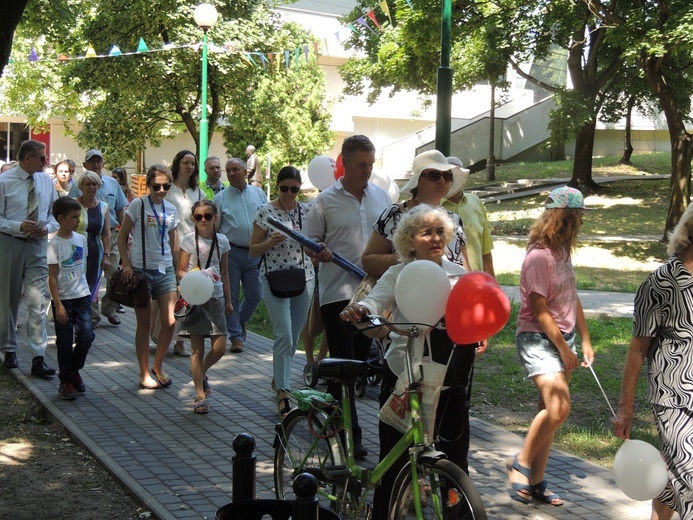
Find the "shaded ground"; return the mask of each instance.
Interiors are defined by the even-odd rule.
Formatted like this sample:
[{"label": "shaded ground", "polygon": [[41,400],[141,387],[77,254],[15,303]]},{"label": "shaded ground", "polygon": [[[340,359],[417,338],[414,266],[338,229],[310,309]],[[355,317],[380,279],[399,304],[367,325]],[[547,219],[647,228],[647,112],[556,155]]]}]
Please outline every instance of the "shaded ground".
[{"label": "shaded ground", "polygon": [[0,518],[11,518],[15,520],[47,518],[55,519],[90,520],[97,518],[126,520],[149,517],[148,515],[120,484],[83,448],[75,443],[62,425],[50,423],[44,415],[40,406],[27,389],[17,382],[7,369],[0,368],[0,466]]}]

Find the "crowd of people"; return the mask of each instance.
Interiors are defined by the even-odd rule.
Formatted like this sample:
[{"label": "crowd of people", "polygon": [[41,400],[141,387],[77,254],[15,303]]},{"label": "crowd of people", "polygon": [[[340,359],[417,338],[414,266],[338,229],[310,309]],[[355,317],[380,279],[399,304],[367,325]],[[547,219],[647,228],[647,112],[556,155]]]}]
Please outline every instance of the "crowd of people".
[{"label": "crowd of people", "polygon": [[[308,315],[320,315],[330,357],[366,360],[372,341],[355,327],[363,315],[391,310],[395,321],[405,321],[395,301],[395,283],[400,272],[413,260],[428,260],[442,266],[452,285],[469,270],[494,274],[490,226],[483,204],[464,188],[469,173],[460,160],[431,149],[414,157],[412,176],[400,191],[406,200],[393,204],[385,190],[369,182],[375,161],[375,145],[364,135],[345,138],[341,151],[345,174],[308,204],[297,200],[303,183],[300,170],[288,165],[277,172],[273,200],[266,199],[254,146],[247,146],[248,162],[232,156],[223,163],[227,181],[222,180],[222,160],[210,155],[201,166],[194,152],[182,149],[168,166],[155,163],[146,172],[146,195],[134,197],[123,167],[104,175],[104,155],[94,148],[85,154],[83,174],[74,181],[75,164],[65,159],[48,170],[45,144],[31,139],[23,142],[15,162],[0,175],[0,271],[13,275],[0,277],[0,300],[7,312],[0,314],[0,347],[6,368],[16,368],[18,312],[22,300],[27,308],[26,339],[32,355],[31,375],[50,378],[57,372],[46,363],[46,314],[49,294],[55,325],[61,399],[74,400],[87,389],[80,374],[102,315],[113,326],[119,326],[121,308],[106,295],[97,307],[101,277],[110,280],[120,268],[125,281],[137,274],[145,279],[152,299],[147,307],[136,309],[135,343],[140,389],[153,390],[173,385],[163,363],[172,341],[176,353],[189,357],[195,390],[194,413],[207,414],[212,391],[207,373],[227,351],[241,355],[247,336],[247,325],[261,300],[265,302],[273,329],[273,380],[279,418],[290,412],[291,363],[301,337],[313,341]],[[515,343],[521,367],[538,392],[538,408],[520,452],[507,465],[509,485],[516,499],[560,506],[565,502],[543,478],[555,434],[570,412],[570,376],[576,368],[593,364],[594,355],[571,260],[586,207],[581,192],[564,186],[551,192],[531,229],[520,276],[520,306]],[[674,509],[691,515],[693,479],[686,447],[691,405],[686,390],[691,364],[675,362],[691,343],[689,331],[693,213],[690,206],[671,237],[671,260],[644,282],[637,294],[634,333],[625,366],[621,404],[613,425],[616,435],[627,439],[632,424],[634,387],[644,358],[650,360],[648,400],[653,407],[672,481],[653,505],[653,518],[670,518]],[[487,349],[487,340],[469,345],[453,345],[442,320],[429,332],[425,346],[432,359],[448,363],[456,383],[442,391],[436,426],[439,447],[466,472],[473,365]],[[213,279],[213,294],[194,321],[178,322],[174,316],[181,278],[198,269]],[[401,371],[402,338],[393,336],[386,344],[380,399],[381,406],[389,399]],[[366,297],[351,302],[360,279],[332,261],[336,253],[378,280]],[[401,461],[388,471],[374,497],[374,517],[386,516],[389,492]],[[381,460],[402,435],[392,426],[379,422]],[[367,456],[353,398],[354,453],[357,460]],[[271,224],[274,220],[316,242],[320,248],[306,247]],[[150,367],[150,336],[157,345]],[[336,384],[327,390],[339,399],[340,389]],[[212,348],[205,354],[205,338],[210,338]],[[207,179],[200,182],[200,165]]]}]

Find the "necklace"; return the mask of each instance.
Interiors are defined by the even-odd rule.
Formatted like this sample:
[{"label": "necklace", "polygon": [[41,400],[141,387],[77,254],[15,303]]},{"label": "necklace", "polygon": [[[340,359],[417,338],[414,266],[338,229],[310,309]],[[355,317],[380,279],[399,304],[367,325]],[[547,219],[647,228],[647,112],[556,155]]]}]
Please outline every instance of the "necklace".
[{"label": "necklace", "polygon": [[291,210],[287,210],[283,205],[280,198],[276,198],[282,210],[287,213],[287,214],[291,220],[293,227],[295,227],[295,221],[294,214],[296,211],[298,206],[296,203],[294,206]]}]

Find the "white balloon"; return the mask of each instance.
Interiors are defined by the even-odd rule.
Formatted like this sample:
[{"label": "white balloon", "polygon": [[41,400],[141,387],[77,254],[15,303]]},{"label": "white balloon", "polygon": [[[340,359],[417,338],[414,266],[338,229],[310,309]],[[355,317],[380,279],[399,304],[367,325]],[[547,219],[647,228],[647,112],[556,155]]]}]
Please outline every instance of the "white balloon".
[{"label": "white balloon", "polygon": [[387,191],[392,203],[394,204],[398,202],[399,201],[400,193],[400,189],[396,182],[394,180],[390,179],[390,183],[388,188]]},{"label": "white balloon", "polygon": [[395,284],[395,300],[399,309],[406,319],[412,322],[434,325],[444,316],[448,297],[451,290],[451,286],[447,274],[441,266],[429,260],[415,260],[403,268],[399,275]]},{"label": "white balloon", "polygon": [[386,191],[389,189],[390,179],[385,174],[378,172],[373,172],[370,177],[369,182],[381,188]]},{"label": "white balloon", "polygon": [[201,305],[209,301],[213,294],[214,286],[212,278],[206,273],[198,270],[186,273],[180,281],[180,289],[181,295],[186,301],[192,305]]},{"label": "white balloon", "polygon": [[658,450],[653,446],[643,441],[637,440],[626,440],[617,453],[614,459],[613,469],[616,483],[623,493],[634,500],[644,501],[652,499],[659,495],[664,489],[668,482],[668,472],[666,464]]},{"label": "white balloon", "polygon": [[313,158],[308,165],[308,176],[314,187],[321,191],[330,187],[335,182],[334,173],[336,165],[336,161],[330,157],[321,155]]}]

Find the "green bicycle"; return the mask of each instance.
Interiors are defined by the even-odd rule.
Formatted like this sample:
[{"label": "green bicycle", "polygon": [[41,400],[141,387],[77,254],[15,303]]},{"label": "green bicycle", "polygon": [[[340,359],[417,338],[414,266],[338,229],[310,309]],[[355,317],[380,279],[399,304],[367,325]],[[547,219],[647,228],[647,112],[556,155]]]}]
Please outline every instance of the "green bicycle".
[{"label": "green bicycle", "polygon": [[468,475],[439,451],[425,438],[420,406],[419,393],[423,377],[415,377],[412,362],[414,340],[421,333],[416,324],[407,324],[408,329],[402,329],[378,316],[368,316],[374,327],[384,325],[394,332],[408,337],[406,363],[409,402],[411,413],[411,426],[394,448],[375,468],[367,469],[356,464],[353,453],[352,421],[348,386],[368,374],[368,364],[363,361],[327,358],[321,361],[318,367],[320,376],[341,383],[343,399],[341,403],[332,399],[331,395],[310,389],[295,391],[290,393],[298,405],[278,424],[275,439],[274,476],[276,496],[280,499],[292,499],[292,482],[300,474],[305,472],[313,474],[321,484],[318,493],[322,507],[332,507],[344,519],[371,519],[371,505],[367,502],[368,492],[379,484],[383,476],[403,453],[409,452],[409,463],[402,468],[395,481],[390,499],[389,520],[416,519],[464,519],[485,520],[487,516],[480,496]]}]

